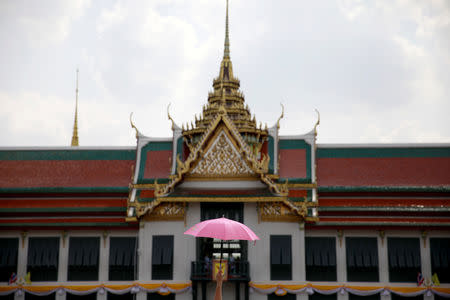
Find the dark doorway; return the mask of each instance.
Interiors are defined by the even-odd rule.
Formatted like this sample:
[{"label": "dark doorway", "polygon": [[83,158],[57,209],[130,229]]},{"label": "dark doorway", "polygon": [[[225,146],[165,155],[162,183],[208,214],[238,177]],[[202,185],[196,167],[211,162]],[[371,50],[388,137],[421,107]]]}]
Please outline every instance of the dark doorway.
[{"label": "dark doorway", "polygon": [[[197,238],[197,261],[206,261],[214,259],[219,259],[222,251],[222,258],[232,262],[247,261],[247,241],[232,240],[230,241],[222,241],[217,239],[205,238]],[[229,219],[244,223],[243,212],[243,203],[201,203],[201,221],[218,218],[223,216]]]}]

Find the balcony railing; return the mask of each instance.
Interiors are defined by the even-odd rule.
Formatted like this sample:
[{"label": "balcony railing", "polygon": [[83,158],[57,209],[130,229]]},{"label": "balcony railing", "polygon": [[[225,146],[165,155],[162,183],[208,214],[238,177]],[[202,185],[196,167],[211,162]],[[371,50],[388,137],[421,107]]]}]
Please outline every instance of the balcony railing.
[{"label": "balcony railing", "polygon": [[[228,276],[227,281],[250,281],[249,270],[249,265],[248,261],[237,261],[233,262],[228,262]],[[212,280],[212,266],[211,262],[201,261],[195,261],[191,263],[191,281],[208,281]]]}]

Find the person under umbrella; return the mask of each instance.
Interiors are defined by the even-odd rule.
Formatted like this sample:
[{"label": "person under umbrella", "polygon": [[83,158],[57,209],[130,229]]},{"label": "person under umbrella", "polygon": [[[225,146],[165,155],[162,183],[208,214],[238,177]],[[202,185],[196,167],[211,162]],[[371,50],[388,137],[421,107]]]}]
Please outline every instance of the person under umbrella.
[{"label": "person under umbrella", "polygon": [[[201,222],[188,229],[184,234],[192,235],[196,237],[201,237],[214,238],[222,240],[248,240],[255,241],[260,239],[252,230],[242,223],[222,217],[220,218],[208,220]],[[223,275],[221,265],[216,277],[217,285],[214,300],[222,300],[222,291]],[[222,246],[221,248],[220,259],[219,263],[221,264],[222,260]]]}]

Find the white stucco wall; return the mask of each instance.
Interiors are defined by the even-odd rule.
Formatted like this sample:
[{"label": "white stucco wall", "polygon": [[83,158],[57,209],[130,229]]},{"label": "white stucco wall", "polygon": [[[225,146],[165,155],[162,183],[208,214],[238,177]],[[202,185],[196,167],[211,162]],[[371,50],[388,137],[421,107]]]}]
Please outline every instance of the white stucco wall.
[{"label": "white stucco wall", "polygon": [[258,217],[256,205],[255,203],[246,203],[244,210],[244,223],[252,229],[258,236],[261,239],[255,243],[251,242],[248,243],[248,257],[250,264],[250,275],[252,281],[270,281],[270,235],[290,235],[292,244],[292,281],[304,281],[305,276],[304,271],[304,230],[300,228],[299,223],[281,222],[262,222],[258,224]]}]

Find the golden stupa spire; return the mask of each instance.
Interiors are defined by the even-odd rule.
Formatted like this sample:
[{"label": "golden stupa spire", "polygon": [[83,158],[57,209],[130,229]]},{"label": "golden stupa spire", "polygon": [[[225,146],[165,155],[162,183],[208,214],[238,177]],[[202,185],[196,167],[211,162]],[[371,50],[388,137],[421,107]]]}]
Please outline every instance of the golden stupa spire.
[{"label": "golden stupa spire", "polygon": [[78,99],[78,74],[79,72],[77,68],[76,73],[76,101],[75,116],[74,120],[73,133],[72,137],[71,146],[79,146],[78,133],[78,124],[77,117]]},{"label": "golden stupa spire", "polygon": [[233,123],[239,132],[250,145],[261,144],[268,134],[267,130],[262,128],[262,126],[258,129],[256,125],[256,121],[251,119],[251,114],[249,108],[245,104],[244,94],[240,90],[240,82],[238,78],[234,77],[233,71],[233,67],[230,55],[229,20],[229,0],[226,0],[225,35],[223,59],[221,61],[219,75],[213,81],[213,90],[208,93],[208,103],[203,109],[201,116],[195,123],[195,125],[182,128],[183,136],[194,144],[200,140],[200,136],[206,131],[208,127],[218,114],[224,111]]},{"label": "golden stupa spire", "polygon": [[225,34],[224,51],[224,58],[229,58],[230,56],[230,50],[229,33],[229,29],[228,12],[228,0],[226,2],[226,23]]}]

